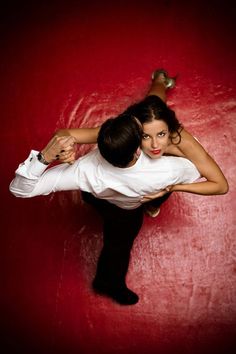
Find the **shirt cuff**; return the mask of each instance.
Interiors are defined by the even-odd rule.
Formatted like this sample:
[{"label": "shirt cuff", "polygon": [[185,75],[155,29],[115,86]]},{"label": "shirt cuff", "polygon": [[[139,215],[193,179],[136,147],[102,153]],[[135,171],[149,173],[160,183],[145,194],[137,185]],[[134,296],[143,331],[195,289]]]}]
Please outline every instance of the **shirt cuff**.
[{"label": "shirt cuff", "polygon": [[33,150],[32,149],[28,157],[24,162],[20,164],[16,172],[23,176],[31,177],[32,178],[41,176],[48,166],[40,162],[37,157],[39,151]]}]

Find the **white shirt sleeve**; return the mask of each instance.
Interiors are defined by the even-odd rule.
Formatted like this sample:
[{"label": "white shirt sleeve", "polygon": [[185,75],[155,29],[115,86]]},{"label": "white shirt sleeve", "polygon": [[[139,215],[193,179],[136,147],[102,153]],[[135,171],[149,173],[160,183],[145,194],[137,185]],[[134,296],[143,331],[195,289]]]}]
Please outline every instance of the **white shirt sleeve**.
[{"label": "white shirt sleeve", "polygon": [[47,166],[43,164],[39,161],[37,157],[38,151],[32,150],[30,154],[26,160],[22,163],[19,166],[15,173],[15,177],[10,184],[9,188],[11,193],[18,197],[24,198],[28,198],[40,195],[47,195],[53,192],[67,190],[72,190],[79,189],[78,183],[78,179],[76,177],[76,169],[77,165],[75,162],[73,165],[65,164],[61,164],[47,169]]},{"label": "white shirt sleeve", "polygon": [[170,164],[170,170],[172,170],[172,177],[173,179],[172,184],[185,184],[192,183],[199,179],[201,176],[195,165],[189,160],[187,158],[179,157],[174,157],[170,156],[168,161]]}]

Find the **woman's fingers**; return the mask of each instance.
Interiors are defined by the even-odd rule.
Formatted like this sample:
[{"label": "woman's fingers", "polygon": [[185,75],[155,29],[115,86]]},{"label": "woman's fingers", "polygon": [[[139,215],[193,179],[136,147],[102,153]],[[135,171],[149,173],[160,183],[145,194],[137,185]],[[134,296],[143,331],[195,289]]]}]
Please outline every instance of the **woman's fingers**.
[{"label": "woman's fingers", "polygon": [[65,153],[72,150],[75,143],[75,138],[70,136],[66,136],[62,137],[54,136],[49,142],[46,147],[42,150],[42,152],[45,158],[48,162],[51,162],[56,159],[59,159],[61,153]]},{"label": "woman's fingers", "polygon": [[73,151],[64,152],[60,154],[59,153],[58,159],[60,162],[65,163],[73,163],[76,159],[76,153],[73,149]]},{"label": "woman's fingers", "polygon": [[170,191],[170,186],[167,186],[169,187],[165,187],[167,188],[159,192],[143,196],[140,200],[141,203],[144,203],[150,201],[154,199],[159,198],[163,196]]}]

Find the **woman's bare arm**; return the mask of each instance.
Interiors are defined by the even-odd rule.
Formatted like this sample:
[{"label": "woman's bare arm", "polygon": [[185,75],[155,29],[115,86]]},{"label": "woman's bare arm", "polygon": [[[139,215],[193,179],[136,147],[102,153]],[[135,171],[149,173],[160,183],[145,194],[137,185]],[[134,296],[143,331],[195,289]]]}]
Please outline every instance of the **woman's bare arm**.
[{"label": "woman's bare arm", "polygon": [[100,128],[100,125],[99,127],[89,128],[80,128],[64,129],[60,129],[55,132],[54,136],[57,137],[61,137],[70,136],[74,138],[75,142],[73,150],[69,151],[63,151],[59,154],[58,159],[60,162],[64,163],[68,163],[72,164],[75,161],[77,149],[76,148],[76,144],[93,144],[97,142],[97,139]]},{"label": "woman's bare arm", "polygon": [[199,182],[191,184],[176,185],[171,187],[171,191],[183,191],[192,193],[205,195],[224,194],[228,192],[228,183],[222,171],[218,165],[210,155],[206,151],[200,143],[189,133],[184,129],[181,132],[181,142],[177,145],[171,145],[168,149],[168,153],[171,153],[171,147],[173,153],[177,151],[176,147],[178,148],[180,156],[183,156],[193,162],[199,171],[202,177],[206,178],[206,181]]},{"label": "woman's bare arm", "polygon": [[60,129],[55,132],[55,135],[58,136],[66,136],[68,135],[73,137],[76,139],[76,143],[81,144],[92,144],[97,142],[97,139],[100,128],[100,125],[99,127],[89,128],[80,128],[64,129]]}]

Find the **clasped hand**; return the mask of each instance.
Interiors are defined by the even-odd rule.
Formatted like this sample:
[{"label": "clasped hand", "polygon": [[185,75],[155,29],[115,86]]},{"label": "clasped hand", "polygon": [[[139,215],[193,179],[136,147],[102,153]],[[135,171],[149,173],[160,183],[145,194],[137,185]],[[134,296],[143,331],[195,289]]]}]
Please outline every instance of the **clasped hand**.
[{"label": "clasped hand", "polygon": [[49,142],[45,148],[41,151],[46,161],[50,163],[56,160],[60,160],[60,162],[64,162],[71,163],[71,164],[75,161],[76,157],[76,142],[74,137],[70,136],[57,136],[55,135]]}]

